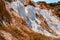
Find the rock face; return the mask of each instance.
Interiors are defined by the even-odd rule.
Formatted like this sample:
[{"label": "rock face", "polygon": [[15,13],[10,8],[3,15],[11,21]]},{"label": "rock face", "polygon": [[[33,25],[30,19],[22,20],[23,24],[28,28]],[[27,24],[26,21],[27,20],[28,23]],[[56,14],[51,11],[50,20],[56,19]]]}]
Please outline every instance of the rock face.
[{"label": "rock face", "polygon": [[57,14],[56,16],[57,13],[55,9],[53,9],[48,5],[46,5],[48,4],[44,2],[42,3],[43,2],[38,2],[36,3],[30,0],[0,0],[0,40],[60,40],[60,19],[59,21]]}]

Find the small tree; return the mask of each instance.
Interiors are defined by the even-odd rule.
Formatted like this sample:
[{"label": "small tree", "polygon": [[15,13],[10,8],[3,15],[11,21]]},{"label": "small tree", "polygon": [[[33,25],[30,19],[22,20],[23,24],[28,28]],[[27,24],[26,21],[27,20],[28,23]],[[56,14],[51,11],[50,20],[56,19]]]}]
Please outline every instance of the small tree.
[{"label": "small tree", "polygon": [[60,1],[57,2],[60,3]]}]

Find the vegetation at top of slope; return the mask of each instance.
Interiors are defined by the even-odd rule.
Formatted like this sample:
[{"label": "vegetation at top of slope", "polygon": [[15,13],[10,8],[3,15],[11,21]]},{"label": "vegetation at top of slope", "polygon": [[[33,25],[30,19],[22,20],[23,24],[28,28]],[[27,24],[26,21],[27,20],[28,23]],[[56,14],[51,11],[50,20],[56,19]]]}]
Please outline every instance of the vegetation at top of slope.
[{"label": "vegetation at top of slope", "polygon": [[55,6],[60,5],[60,1],[56,2],[58,3],[54,2],[56,3],[49,3],[50,6]]}]

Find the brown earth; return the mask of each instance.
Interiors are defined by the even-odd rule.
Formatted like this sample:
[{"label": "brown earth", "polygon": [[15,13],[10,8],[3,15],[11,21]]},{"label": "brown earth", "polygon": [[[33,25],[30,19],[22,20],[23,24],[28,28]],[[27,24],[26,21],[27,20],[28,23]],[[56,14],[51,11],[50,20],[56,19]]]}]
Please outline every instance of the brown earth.
[{"label": "brown earth", "polygon": [[[49,37],[39,33],[37,33],[32,30],[31,30],[31,28],[30,29],[28,25],[26,23],[21,17],[18,16],[18,17],[16,15],[14,15],[16,12],[12,8],[8,8],[8,6],[6,6],[5,1],[2,0],[0,0],[0,40],[60,40],[59,38],[53,38],[53,37]],[[46,6],[49,6],[45,4],[41,6],[45,6],[45,7],[42,8],[46,8],[49,9],[49,7],[48,8]],[[29,3],[30,1],[28,1],[27,5],[30,5],[30,3]],[[9,2],[11,2],[11,0],[8,0]],[[43,22],[44,25],[43,26],[46,24]],[[48,28],[47,30],[49,30]],[[13,20],[15,20],[13,21]],[[46,6],[45,5],[46,5]],[[17,18],[18,18],[18,19]]]}]

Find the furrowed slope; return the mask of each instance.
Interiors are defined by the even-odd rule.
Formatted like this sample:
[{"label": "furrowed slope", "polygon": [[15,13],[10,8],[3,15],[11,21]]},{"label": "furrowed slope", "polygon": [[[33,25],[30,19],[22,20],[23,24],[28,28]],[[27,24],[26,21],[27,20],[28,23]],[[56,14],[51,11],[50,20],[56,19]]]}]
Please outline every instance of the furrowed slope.
[{"label": "furrowed slope", "polygon": [[[51,15],[55,13],[56,12],[52,11],[52,8],[51,10],[49,6],[48,8],[48,5],[44,3],[39,4],[41,3],[39,1],[38,3],[32,2],[29,0],[24,1],[24,0],[23,1],[21,0],[14,1],[10,0],[0,0],[0,40],[60,40],[59,38],[60,36],[60,29],[59,31],[60,26],[60,22],[55,16],[57,15]],[[42,5],[42,9],[41,7]],[[56,27],[57,27],[58,27],[57,29]]]}]

